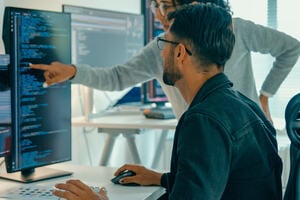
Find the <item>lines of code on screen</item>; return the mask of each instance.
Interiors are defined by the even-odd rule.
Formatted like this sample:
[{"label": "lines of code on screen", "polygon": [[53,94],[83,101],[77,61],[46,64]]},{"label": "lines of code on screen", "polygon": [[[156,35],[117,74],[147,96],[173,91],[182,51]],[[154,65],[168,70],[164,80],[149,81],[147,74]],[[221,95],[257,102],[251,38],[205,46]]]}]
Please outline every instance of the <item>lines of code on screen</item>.
[{"label": "lines of code on screen", "polygon": [[89,64],[94,67],[110,67],[114,65],[123,63],[140,52],[144,45],[144,31],[143,16],[136,14],[108,11],[83,7],[79,7],[67,5],[64,5],[64,12],[72,13],[72,41],[73,63]]},{"label": "lines of code on screen", "polygon": [[48,64],[55,61],[66,63],[70,63],[71,59],[70,16],[67,14],[43,11],[20,9],[12,9],[10,15],[12,40],[11,38],[10,52],[13,57],[11,63],[13,82],[13,87],[12,91],[13,99],[13,113],[14,150],[13,155],[12,171],[20,169],[35,167],[65,161],[71,159],[71,128],[70,83],[65,83],[59,84],[46,88],[42,87],[44,80],[43,71],[39,70],[33,70],[29,68],[29,63],[41,63]]}]

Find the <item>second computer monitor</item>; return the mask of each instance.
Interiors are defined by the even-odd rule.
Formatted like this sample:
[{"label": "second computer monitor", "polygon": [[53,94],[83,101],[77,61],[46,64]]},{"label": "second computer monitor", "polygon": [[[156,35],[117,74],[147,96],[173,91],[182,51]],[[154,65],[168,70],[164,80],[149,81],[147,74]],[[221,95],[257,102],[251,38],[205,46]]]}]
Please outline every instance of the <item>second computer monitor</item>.
[{"label": "second computer monitor", "polygon": [[111,67],[114,65],[121,64],[141,51],[144,45],[144,20],[143,15],[128,13],[81,7],[69,5],[64,5],[63,8],[64,12],[71,13],[72,25],[72,62],[76,64],[88,64],[94,67]]},{"label": "second computer monitor", "polygon": [[[72,63],[77,64],[87,64],[92,67],[103,68],[110,68],[116,65],[125,63],[128,60],[140,52],[144,45],[144,19],[143,15],[130,13],[121,12],[69,5],[63,5],[64,12],[71,13],[72,25]],[[94,91],[90,88],[85,88],[80,92],[83,93],[84,101],[83,114],[89,117],[91,116],[94,104],[93,100],[94,98]],[[106,97],[109,102],[107,107],[113,106],[117,102],[105,92]]]}]

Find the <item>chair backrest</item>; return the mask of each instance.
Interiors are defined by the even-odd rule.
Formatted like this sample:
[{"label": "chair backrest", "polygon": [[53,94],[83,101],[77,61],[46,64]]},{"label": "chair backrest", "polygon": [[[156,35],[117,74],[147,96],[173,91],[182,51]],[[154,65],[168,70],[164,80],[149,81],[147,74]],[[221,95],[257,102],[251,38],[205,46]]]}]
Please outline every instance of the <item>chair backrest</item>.
[{"label": "chair backrest", "polygon": [[287,185],[286,190],[284,196],[284,200],[300,200],[300,93],[296,95],[289,101],[285,111],[285,115],[286,127],[287,133],[291,141],[290,152],[290,158],[291,162],[289,176]]}]

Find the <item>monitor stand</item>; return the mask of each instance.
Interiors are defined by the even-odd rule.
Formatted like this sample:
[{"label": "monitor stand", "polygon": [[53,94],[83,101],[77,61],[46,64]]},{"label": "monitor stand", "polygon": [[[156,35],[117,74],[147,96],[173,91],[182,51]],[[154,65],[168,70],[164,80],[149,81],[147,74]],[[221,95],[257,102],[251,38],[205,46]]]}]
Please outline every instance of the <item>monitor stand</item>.
[{"label": "monitor stand", "polygon": [[29,183],[43,180],[65,176],[69,176],[73,174],[72,172],[60,170],[44,167],[39,167],[41,168],[37,168],[25,170],[19,172],[9,173],[2,173],[0,174],[0,178],[25,183]]}]

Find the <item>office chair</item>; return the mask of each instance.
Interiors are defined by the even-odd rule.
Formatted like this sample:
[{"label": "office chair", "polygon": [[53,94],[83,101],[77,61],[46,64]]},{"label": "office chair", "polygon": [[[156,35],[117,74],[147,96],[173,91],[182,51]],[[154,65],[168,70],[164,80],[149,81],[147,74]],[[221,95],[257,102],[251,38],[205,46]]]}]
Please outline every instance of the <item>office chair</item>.
[{"label": "office chair", "polygon": [[284,200],[300,200],[300,93],[296,95],[288,102],[285,112],[286,129],[288,136],[291,141],[290,150],[290,160],[291,162],[289,176],[287,185],[286,190],[284,194]]}]

